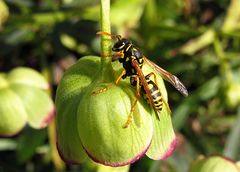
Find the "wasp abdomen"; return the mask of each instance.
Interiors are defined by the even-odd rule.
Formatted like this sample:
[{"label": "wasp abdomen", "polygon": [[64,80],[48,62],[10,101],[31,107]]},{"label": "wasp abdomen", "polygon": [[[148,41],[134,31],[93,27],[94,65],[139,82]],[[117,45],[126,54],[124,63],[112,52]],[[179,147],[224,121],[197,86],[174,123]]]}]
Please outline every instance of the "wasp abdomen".
[{"label": "wasp abdomen", "polygon": [[[151,96],[152,100],[153,100],[154,106],[157,111],[161,111],[163,106],[163,102],[161,93],[158,87],[153,81],[148,78],[146,78],[148,86]],[[147,97],[146,95],[146,91],[144,90],[143,91],[144,93],[144,97],[150,105],[150,102]],[[144,89],[143,87],[142,87],[143,90]]]}]

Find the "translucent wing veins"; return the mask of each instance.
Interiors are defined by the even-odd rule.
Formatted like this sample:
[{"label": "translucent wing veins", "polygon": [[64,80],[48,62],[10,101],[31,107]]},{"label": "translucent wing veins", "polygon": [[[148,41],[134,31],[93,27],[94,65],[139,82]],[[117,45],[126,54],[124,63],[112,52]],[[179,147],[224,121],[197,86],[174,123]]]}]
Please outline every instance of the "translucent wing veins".
[{"label": "translucent wing veins", "polygon": [[163,69],[157,65],[153,62],[146,58],[145,59],[145,60],[148,64],[152,66],[154,70],[160,74],[162,78],[172,84],[179,92],[185,96],[188,96],[188,92],[186,88],[176,76]]}]

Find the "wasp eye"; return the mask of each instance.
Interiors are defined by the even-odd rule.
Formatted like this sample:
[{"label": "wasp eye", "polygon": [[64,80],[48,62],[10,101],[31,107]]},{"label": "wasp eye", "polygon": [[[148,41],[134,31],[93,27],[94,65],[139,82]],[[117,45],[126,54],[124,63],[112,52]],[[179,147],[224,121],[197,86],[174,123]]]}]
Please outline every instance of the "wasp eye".
[{"label": "wasp eye", "polygon": [[112,49],[114,51],[120,51],[124,49],[125,47],[129,42],[129,40],[124,38],[120,40],[121,41],[116,42]]},{"label": "wasp eye", "polygon": [[124,48],[125,44],[123,41],[119,41],[114,45],[113,50],[122,50]]}]

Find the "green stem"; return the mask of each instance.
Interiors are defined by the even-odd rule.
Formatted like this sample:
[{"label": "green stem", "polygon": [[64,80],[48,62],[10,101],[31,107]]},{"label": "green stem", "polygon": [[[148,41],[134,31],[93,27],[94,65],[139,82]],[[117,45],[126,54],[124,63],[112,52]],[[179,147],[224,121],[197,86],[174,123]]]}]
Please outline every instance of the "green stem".
[{"label": "green stem", "polygon": [[[54,120],[49,124],[48,129],[48,136],[49,142],[51,149],[51,154],[53,163],[55,167],[56,171],[64,171],[65,167],[65,165],[63,161],[61,159],[58,153],[56,145],[56,137],[55,122]],[[41,52],[45,52],[44,51],[43,47],[40,47],[40,53],[41,60],[40,58],[41,64],[41,71],[42,75],[46,78],[46,80],[50,82],[48,83],[53,83],[53,78],[50,76],[54,76],[51,73],[51,71],[47,64],[47,59],[45,55]],[[51,97],[52,94],[51,89],[49,89],[48,92]]]},{"label": "green stem", "polygon": [[239,147],[240,143],[240,134],[239,136],[240,128],[240,124],[239,126],[240,118],[240,108],[238,108],[237,120],[236,120],[235,124],[232,128],[229,135],[228,136],[226,144],[224,149],[223,154],[224,155],[228,157],[233,159],[237,159],[237,155],[238,155],[240,151],[239,152],[240,145]]},{"label": "green stem", "polygon": [[[101,60],[102,64],[102,68],[106,68],[111,66],[111,39],[110,37],[105,35],[101,35],[101,48],[102,54],[103,56]],[[101,0],[101,5],[100,9],[101,17],[101,31],[102,31],[106,32],[111,33],[110,18],[110,0]],[[107,57],[108,56],[110,57]]]},{"label": "green stem", "polygon": [[221,44],[218,38],[215,38],[214,43],[214,49],[217,56],[219,60],[220,66],[220,70],[222,74],[226,80],[227,82],[231,82],[232,80],[232,76],[233,78],[229,63],[228,64],[227,59]]},{"label": "green stem", "polygon": [[65,171],[65,165],[61,158],[60,157],[57,150],[56,143],[56,132],[55,128],[56,128],[55,120],[54,120],[49,124],[48,129],[48,134],[49,142],[51,149],[51,154],[53,163],[57,172],[60,172]]}]

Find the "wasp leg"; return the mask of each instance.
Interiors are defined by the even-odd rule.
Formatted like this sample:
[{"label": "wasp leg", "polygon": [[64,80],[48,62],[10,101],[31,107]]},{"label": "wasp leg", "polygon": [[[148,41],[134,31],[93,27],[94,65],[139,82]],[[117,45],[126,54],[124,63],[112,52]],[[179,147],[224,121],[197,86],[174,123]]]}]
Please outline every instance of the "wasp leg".
[{"label": "wasp leg", "polygon": [[112,56],[112,61],[114,61],[119,60],[119,59],[124,57],[124,53],[122,52],[115,52]]},{"label": "wasp leg", "polygon": [[171,110],[168,103],[167,103],[163,97],[162,96],[162,100],[167,109],[167,110],[171,115]]},{"label": "wasp leg", "polygon": [[126,69],[125,71],[124,69],[115,81],[115,85],[117,85],[121,79],[126,73]]},{"label": "wasp leg", "polygon": [[[171,115],[171,110],[168,104],[164,98],[161,92],[159,93],[161,93],[162,97],[162,100],[167,109],[167,110]],[[156,75],[152,72],[148,74],[149,78],[152,74],[154,77],[154,81],[157,86],[159,90],[160,91],[160,89],[159,89],[157,80]]]},{"label": "wasp leg", "polygon": [[98,94],[106,91],[112,88],[112,85],[110,85],[102,89],[92,92],[93,95],[97,95]]},{"label": "wasp leg", "polygon": [[112,54],[103,54],[99,55],[103,58],[106,58],[111,57],[113,62],[114,61],[115,61],[121,58],[123,58],[124,54],[121,52],[116,52]]},{"label": "wasp leg", "polygon": [[132,115],[134,111],[137,104],[138,99],[139,101],[140,95],[140,85],[139,78],[138,76],[134,76],[136,79],[136,87],[137,85],[136,93],[136,97],[132,106],[129,114],[127,120],[123,126],[123,128],[127,128],[130,124],[132,122],[133,116],[134,115]]},{"label": "wasp leg", "polygon": [[[95,95],[106,91],[112,88],[112,85],[110,85],[102,89],[92,92],[93,95]],[[117,85],[122,77],[122,76],[126,74],[126,72],[124,69],[115,81],[114,83]]]}]

